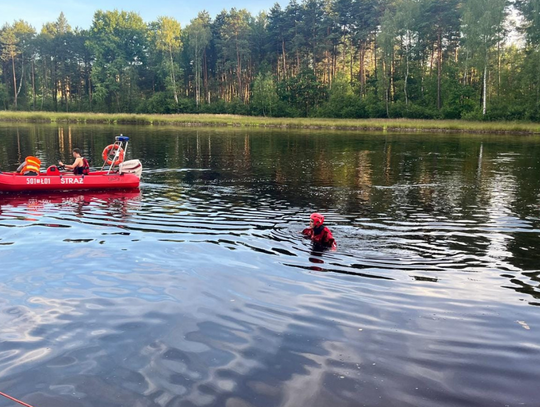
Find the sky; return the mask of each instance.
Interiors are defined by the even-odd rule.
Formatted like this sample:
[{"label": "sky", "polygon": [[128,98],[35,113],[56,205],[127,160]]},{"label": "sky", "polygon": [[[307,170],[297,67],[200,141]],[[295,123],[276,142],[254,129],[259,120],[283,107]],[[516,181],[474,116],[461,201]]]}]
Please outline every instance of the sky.
[{"label": "sky", "polygon": [[[146,22],[154,21],[160,16],[169,16],[177,19],[184,26],[202,10],[207,10],[213,19],[221,10],[235,7],[239,9],[245,8],[253,14],[263,10],[268,10],[277,0],[231,0],[227,1],[213,0],[208,0],[200,3],[192,0],[78,0],[23,0],[19,3],[18,1],[0,0],[0,26],[21,19],[28,21],[38,32],[44,23],[55,21],[62,11],[72,27],[89,28],[95,11],[100,9],[105,10],[111,10],[115,9],[138,12]],[[283,6],[287,4],[288,0],[278,2]]]}]

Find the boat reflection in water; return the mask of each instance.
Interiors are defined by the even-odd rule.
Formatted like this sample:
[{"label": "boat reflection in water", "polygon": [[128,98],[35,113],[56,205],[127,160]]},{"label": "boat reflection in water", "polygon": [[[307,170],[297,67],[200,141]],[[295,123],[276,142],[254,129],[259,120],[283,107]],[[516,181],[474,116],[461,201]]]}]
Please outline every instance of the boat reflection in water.
[{"label": "boat reflection in water", "polygon": [[[97,192],[93,191],[75,192],[36,193],[30,194],[0,194],[0,219],[15,218],[19,220],[36,221],[44,217],[51,216],[60,217],[70,213],[82,217],[96,211],[100,210],[100,217],[115,219],[124,219],[128,217],[139,208],[143,196],[139,189],[125,191],[119,191]],[[55,226],[48,223],[47,226]]]}]

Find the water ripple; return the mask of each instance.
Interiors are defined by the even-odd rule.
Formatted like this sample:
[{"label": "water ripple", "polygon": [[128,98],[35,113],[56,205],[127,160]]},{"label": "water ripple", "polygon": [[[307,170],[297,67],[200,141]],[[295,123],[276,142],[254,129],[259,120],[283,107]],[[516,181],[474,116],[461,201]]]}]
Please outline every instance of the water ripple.
[{"label": "water ripple", "polygon": [[[534,152],[536,144],[529,139],[442,138],[435,144],[428,136],[391,136],[287,133],[257,134],[157,130],[151,137],[137,127],[132,129],[141,146],[132,153],[149,157],[140,192],[0,195],[0,388],[25,401],[40,406],[78,407],[277,406],[380,406],[535,405],[540,344],[536,330],[540,327],[540,275],[537,251],[540,234],[540,182],[522,169],[540,170]],[[310,211],[323,211],[338,242],[338,251],[319,251],[300,235]],[[162,156],[173,149],[182,154]],[[4,130],[4,137],[12,137],[12,130]],[[0,146],[11,146],[0,137]]]}]

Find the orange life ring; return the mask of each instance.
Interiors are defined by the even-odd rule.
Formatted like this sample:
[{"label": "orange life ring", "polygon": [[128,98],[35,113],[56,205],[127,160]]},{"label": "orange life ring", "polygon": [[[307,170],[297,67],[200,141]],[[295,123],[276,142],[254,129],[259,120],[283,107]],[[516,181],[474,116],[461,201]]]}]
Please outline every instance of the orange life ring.
[{"label": "orange life ring", "polygon": [[[109,165],[118,165],[124,161],[124,151],[122,147],[121,147],[117,144],[110,144],[103,150],[102,157],[105,163]],[[114,162],[114,164],[113,163],[113,159],[109,158],[112,150],[115,156],[118,149],[118,156]]]}]

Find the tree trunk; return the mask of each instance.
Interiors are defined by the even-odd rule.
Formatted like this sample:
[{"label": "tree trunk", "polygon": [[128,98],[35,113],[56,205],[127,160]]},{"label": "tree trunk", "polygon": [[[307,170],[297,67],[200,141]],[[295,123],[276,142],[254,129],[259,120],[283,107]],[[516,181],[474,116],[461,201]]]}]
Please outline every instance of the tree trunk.
[{"label": "tree trunk", "polygon": [[66,112],[69,112],[69,106],[68,89],[68,85],[66,85],[70,82],[68,77],[65,81],[63,87],[64,99],[66,106]]},{"label": "tree trunk", "polygon": [[352,43],[352,39],[351,38],[350,55],[350,82],[351,86],[353,83],[353,71],[354,53],[354,48]]},{"label": "tree trunk", "polygon": [[77,69],[78,73],[77,90],[78,94],[77,103],[77,109],[80,113],[81,112],[82,104],[82,100],[84,88],[84,75],[82,66],[78,65]]},{"label": "tree trunk", "polygon": [[359,62],[360,90],[360,94],[363,98],[364,95],[365,83],[365,46],[363,41],[361,41],[359,47]]},{"label": "tree trunk", "polygon": [[[312,55],[313,61],[312,59],[313,69],[313,73],[316,77],[316,68],[317,64],[316,59],[316,55],[315,42],[313,39],[312,44]],[[313,38],[315,38],[315,34],[313,34]]]},{"label": "tree trunk", "polygon": [[288,78],[287,77],[287,73],[286,58],[285,41],[283,37],[282,38],[282,49],[283,65],[284,79]]},{"label": "tree trunk", "polygon": [[238,96],[243,100],[242,84],[241,71],[241,63],[240,54],[238,46],[238,37],[236,34],[236,43],[237,63],[237,71],[238,91]]},{"label": "tree trunk", "polygon": [[41,104],[41,108],[39,109],[43,110],[45,96],[47,93],[47,76],[46,59],[43,59],[43,76],[42,91]]},{"label": "tree trunk", "polygon": [[52,90],[52,95],[54,106],[55,111],[58,111],[58,103],[57,96],[58,92],[57,73],[56,61],[55,60],[52,64],[51,73],[52,87],[51,92]]},{"label": "tree trunk", "polygon": [[427,62],[424,56],[422,56],[420,64],[421,68],[420,73],[421,71],[421,90],[422,98],[426,97],[425,96],[425,65]]},{"label": "tree trunk", "polygon": [[92,79],[90,75],[88,77],[88,86],[89,98],[90,110],[92,111],[93,98],[92,89]]},{"label": "tree trunk", "polygon": [[21,76],[19,82],[17,93],[17,97],[18,97],[21,91],[22,86],[24,77],[24,56],[22,53],[21,58]]},{"label": "tree trunk", "polygon": [[176,83],[175,75],[174,70],[174,63],[172,51],[172,46],[169,46],[170,57],[171,67],[171,77],[173,85],[174,99],[177,105],[179,101],[178,98]]},{"label": "tree trunk", "polygon": [[394,76],[395,72],[395,51],[396,50],[392,49],[390,71],[390,99],[393,103],[395,100],[395,96],[396,92]]},{"label": "tree trunk", "polygon": [[[326,60],[326,66],[327,82],[330,86],[331,87],[332,80],[331,69],[331,60],[330,55],[331,57],[330,47],[327,42],[326,52],[325,50]],[[327,37],[328,38],[330,34],[330,29],[328,28],[326,33]]]},{"label": "tree trunk", "polygon": [[433,65],[435,50],[435,44],[434,42],[431,50],[430,63],[429,71],[429,75],[431,78],[433,71]]},{"label": "tree trunk", "polygon": [[203,56],[203,60],[204,80],[205,93],[207,100],[207,102],[209,105],[211,100],[210,95],[208,83],[208,66],[207,59],[206,48],[205,48]]},{"label": "tree trunk", "polygon": [[[378,69],[377,64],[377,37],[375,36],[373,49],[374,67],[374,76],[377,80],[377,74]],[[377,83],[379,81],[375,80],[375,91],[378,92],[378,88]]]},{"label": "tree trunk", "polygon": [[389,88],[390,90],[389,83],[389,79],[387,75],[387,70],[385,58],[383,56],[382,61],[382,66],[384,85],[384,92],[386,111],[387,116],[389,119]]},{"label": "tree trunk", "polygon": [[343,49],[341,61],[342,71],[345,72],[347,67],[346,54],[347,56],[347,46],[345,40],[343,43]]},{"label": "tree trunk", "polygon": [[500,44],[500,40],[497,44],[498,48],[498,79],[497,96],[500,97],[501,78],[501,53],[500,48],[501,50]]},{"label": "tree trunk", "polygon": [[33,106],[33,110],[36,110],[36,99],[35,80],[35,66],[34,59],[32,59],[32,92]]},{"label": "tree trunk", "polygon": [[468,65],[469,55],[469,51],[467,48],[466,54],[465,65],[464,74],[463,85],[467,85],[468,77]]},{"label": "tree trunk", "polygon": [[437,77],[437,107],[439,111],[442,107],[441,85],[442,69],[442,37],[440,29],[438,32],[437,45],[438,51],[438,55],[437,59],[438,61],[438,65],[437,70],[438,68]]},{"label": "tree trunk", "polygon": [[410,71],[409,64],[409,52],[410,36],[408,33],[407,38],[407,42],[405,47],[406,51],[406,69],[404,81],[404,90],[405,102],[407,108],[408,106],[408,79]]},{"label": "tree trunk", "polygon": [[198,52],[198,33],[196,33],[195,50],[195,83],[195,91],[196,105],[197,109],[199,107],[200,99],[200,60]]},{"label": "tree trunk", "polygon": [[483,115],[485,116],[487,112],[487,70],[488,66],[487,62],[487,53],[486,55],[484,67],[483,89]]},{"label": "tree trunk", "polygon": [[324,65],[325,63],[324,76],[323,81],[330,86],[330,90],[331,88],[331,64],[330,53],[329,49],[325,49],[325,60]]},{"label": "tree trunk", "polygon": [[337,71],[337,54],[338,50],[336,45],[333,46],[332,65],[332,78],[335,78]]},{"label": "tree trunk", "polygon": [[15,68],[15,62],[14,57],[13,55],[11,59],[12,61],[13,80],[14,96],[14,104],[16,110],[17,108],[17,100],[18,96],[17,87],[16,73]]}]

